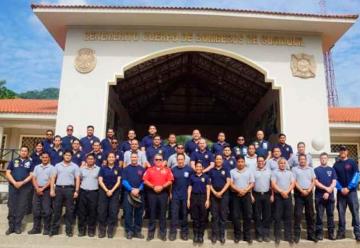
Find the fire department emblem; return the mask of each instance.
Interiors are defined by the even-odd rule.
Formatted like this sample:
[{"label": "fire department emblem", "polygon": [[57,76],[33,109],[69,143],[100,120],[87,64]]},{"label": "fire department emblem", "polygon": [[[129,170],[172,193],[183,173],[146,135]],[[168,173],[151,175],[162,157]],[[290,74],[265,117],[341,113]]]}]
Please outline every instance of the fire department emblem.
[{"label": "fire department emblem", "polygon": [[95,51],[89,48],[83,48],[78,51],[78,54],[74,62],[75,69],[79,72],[84,74],[87,73],[91,72],[95,67],[96,65],[96,60]]},{"label": "fire department emblem", "polygon": [[315,60],[313,55],[303,54],[305,53],[301,53],[297,54],[293,54],[291,57],[291,67],[292,73],[294,77],[298,77],[306,79],[307,78],[314,78],[316,74],[316,65]]}]

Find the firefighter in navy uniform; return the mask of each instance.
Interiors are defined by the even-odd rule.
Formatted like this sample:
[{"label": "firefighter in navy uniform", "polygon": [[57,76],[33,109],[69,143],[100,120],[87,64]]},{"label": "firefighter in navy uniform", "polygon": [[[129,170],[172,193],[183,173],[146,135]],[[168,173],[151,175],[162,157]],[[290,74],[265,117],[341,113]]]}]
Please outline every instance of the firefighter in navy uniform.
[{"label": "firefighter in navy uniform", "polygon": [[135,130],[131,129],[128,132],[128,139],[123,141],[123,143],[122,141],[120,145],[120,149],[124,154],[127,150],[128,152],[131,148],[131,144],[132,140],[136,139],[136,135]]},{"label": "firefighter in navy uniform", "polygon": [[101,150],[101,146],[99,141],[94,141],[92,145],[92,149],[93,148],[91,152],[94,156],[96,161],[95,164],[100,167],[106,163],[106,156]]},{"label": "firefighter in navy uniform", "polygon": [[253,144],[255,145],[256,150],[256,154],[259,156],[263,156],[267,161],[271,156],[271,149],[272,149],[270,144],[268,141],[264,140],[264,133],[262,130],[258,130],[256,134],[256,140]]},{"label": "firefighter in navy uniform", "polygon": [[64,150],[62,147],[61,142],[61,136],[57,135],[54,137],[54,141],[53,143],[54,145],[50,151],[51,164],[55,165],[54,166],[59,163],[63,160],[63,156]]},{"label": "firefighter in navy uniform", "polygon": [[95,141],[100,142],[100,141],[98,137],[94,136],[94,126],[90,125],[88,126],[87,127],[87,136],[84,137],[80,139],[80,143],[82,148],[82,151],[85,153],[83,154],[87,154],[92,151],[92,146]]},{"label": "firefighter in navy uniform", "polygon": [[21,226],[24,215],[25,216],[28,206],[28,199],[31,194],[32,186],[31,182],[32,178],[32,173],[34,168],[33,164],[29,158],[29,148],[23,145],[20,149],[20,156],[9,163],[6,172],[6,177],[9,182],[8,215],[8,219],[9,227],[6,232],[6,236],[12,233],[21,234]]},{"label": "firefighter in navy uniform", "polygon": [[211,184],[211,200],[210,209],[212,217],[212,224],[211,222],[212,231],[211,240],[214,244],[218,239],[223,245],[225,242],[225,228],[226,220],[228,212],[229,200],[229,196],[228,189],[230,185],[230,170],[226,167],[223,166],[223,158],[221,154],[215,155],[215,167],[208,172],[210,178]]},{"label": "firefighter in navy uniform", "polygon": [[107,230],[108,238],[113,238],[118,219],[121,179],[121,168],[115,164],[116,160],[116,154],[109,152],[107,159],[107,163],[101,167],[99,174],[99,183],[100,189],[99,194],[98,211],[99,229],[98,238],[104,238]]},{"label": "firefighter in navy uniform", "polygon": [[66,131],[67,135],[63,137],[62,138],[62,146],[64,150],[70,150],[72,149],[72,145],[73,141],[77,139],[73,134],[74,129],[73,125],[69,125],[66,127]]},{"label": "firefighter in navy uniform", "polygon": [[177,229],[178,225],[180,225],[181,231],[180,233],[181,239],[186,240],[188,239],[187,204],[187,193],[190,177],[193,172],[192,168],[187,164],[185,162],[185,153],[180,153],[175,155],[177,156],[177,161],[176,165],[172,167],[172,171],[174,178],[174,182],[172,186],[171,197],[171,225],[169,239],[172,241],[176,239]]},{"label": "firefighter in navy uniform", "polygon": [[152,145],[147,147],[146,149],[146,153],[147,161],[151,164],[153,164],[154,160],[154,156],[157,154],[161,154],[163,157],[164,161],[166,160],[165,157],[165,149],[162,145],[161,138],[159,135],[154,135],[152,141],[153,142]]},{"label": "firefighter in navy uniform", "polygon": [[198,150],[198,142],[199,142],[201,138],[201,134],[199,130],[198,129],[194,129],[192,133],[192,139],[186,142],[185,145],[185,151],[188,156],[192,156],[191,155],[193,152]]},{"label": "firefighter in navy uniform", "polygon": [[30,157],[35,168],[36,164],[37,165],[42,163],[41,158],[41,156],[44,151],[44,147],[42,142],[38,142],[35,146],[35,150],[32,153]]},{"label": "firefighter in navy uniform", "polygon": [[74,139],[72,142],[72,154],[73,152],[72,158],[72,162],[76,164],[80,167],[81,166],[85,163],[85,154],[80,149],[80,141],[78,139]]},{"label": "firefighter in navy uniform", "polygon": [[210,206],[210,179],[207,175],[203,173],[203,166],[200,160],[195,163],[195,172],[191,175],[189,184],[188,188],[187,205],[190,210],[192,221],[193,219],[193,242],[196,243],[200,243],[200,244],[204,242],[204,233],[206,224],[207,214],[207,210]]},{"label": "firefighter in navy uniform", "polygon": [[203,172],[206,173],[214,167],[214,158],[212,153],[207,149],[207,145],[205,139],[201,138],[198,143],[198,149],[192,153],[190,159],[191,166],[195,171],[195,163],[198,161],[202,163],[204,170]]},{"label": "firefighter in navy uniform", "polygon": [[42,142],[44,149],[44,151],[51,152],[52,147],[54,146],[53,142],[54,136],[54,132],[51,130],[47,130],[46,133],[46,137]]},{"label": "firefighter in navy uniform", "polygon": [[107,131],[107,137],[102,140],[100,144],[102,149],[102,152],[105,154],[109,153],[112,149],[111,141],[115,138],[115,133],[113,129],[109,128]]},{"label": "firefighter in navy uniform", "polygon": [[245,143],[245,139],[244,136],[238,136],[237,140],[237,144],[234,148],[233,146],[233,155],[235,156],[239,155],[246,156],[247,154],[247,147]]}]

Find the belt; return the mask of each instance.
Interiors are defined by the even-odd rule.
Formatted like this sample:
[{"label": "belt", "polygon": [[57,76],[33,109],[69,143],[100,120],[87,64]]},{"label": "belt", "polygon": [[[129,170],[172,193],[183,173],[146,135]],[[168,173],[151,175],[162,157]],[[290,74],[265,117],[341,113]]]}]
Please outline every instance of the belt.
[{"label": "belt", "polygon": [[88,190],[81,188],[80,187],[80,191],[89,192],[97,192],[98,190],[99,189],[92,190]]},{"label": "belt", "polygon": [[255,194],[260,195],[265,195],[270,194],[270,191],[264,192],[258,192],[254,191]]},{"label": "belt", "polygon": [[56,185],[57,188],[74,188],[74,186],[72,185]]},{"label": "belt", "polygon": [[195,195],[205,195],[207,193],[197,193],[193,192],[190,194]]}]

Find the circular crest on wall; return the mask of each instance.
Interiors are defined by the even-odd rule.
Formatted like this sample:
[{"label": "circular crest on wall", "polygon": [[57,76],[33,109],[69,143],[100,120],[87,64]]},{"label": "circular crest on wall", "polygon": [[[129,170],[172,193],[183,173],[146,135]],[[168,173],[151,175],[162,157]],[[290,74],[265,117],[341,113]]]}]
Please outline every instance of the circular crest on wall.
[{"label": "circular crest on wall", "polygon": [[96,64],[96,59],[95,52],[93,49],[87,48],[82,48],[80,49],[79,49],[77,57],[75,58],[74,65],[76,70],[81,73],[88,73],[92,71],[95,68]]}]

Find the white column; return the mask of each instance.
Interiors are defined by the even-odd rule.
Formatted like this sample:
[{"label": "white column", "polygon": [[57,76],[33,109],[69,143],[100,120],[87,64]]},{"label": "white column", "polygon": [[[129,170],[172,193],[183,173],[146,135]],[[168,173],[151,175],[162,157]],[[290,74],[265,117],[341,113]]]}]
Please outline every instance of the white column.
[{"label": "white column", "polygon": [[4,128],[0,126],[0,149],[2,146],[2,140]]}]

